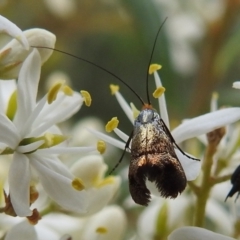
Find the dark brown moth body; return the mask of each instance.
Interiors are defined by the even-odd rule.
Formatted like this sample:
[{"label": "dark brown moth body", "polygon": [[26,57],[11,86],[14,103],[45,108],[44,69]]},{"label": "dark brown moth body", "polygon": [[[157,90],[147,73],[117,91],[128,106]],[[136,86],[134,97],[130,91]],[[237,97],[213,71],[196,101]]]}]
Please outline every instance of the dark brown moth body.
[{"label": "dark brown moth body", "polygon": [[168,130],[157,112],[152,109],[148,108],[141,111],[134,123],[134,128],[132,137],[131,152],[131,159],[129,169],[129,189],[132,197],[135,202],[141,205],[148,205],[151,199],[150,192],[146,185],[147,178],[150,182],[154,182],[161,196],[167,198],[175,198],[185,189],[187,180],[183,169],[176,155],[173,142]]}]

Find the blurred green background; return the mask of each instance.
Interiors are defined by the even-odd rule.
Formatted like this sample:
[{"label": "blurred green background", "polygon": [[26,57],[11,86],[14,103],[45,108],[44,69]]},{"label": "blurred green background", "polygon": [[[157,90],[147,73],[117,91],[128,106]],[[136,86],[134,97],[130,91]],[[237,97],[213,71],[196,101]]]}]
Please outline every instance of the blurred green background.
[{"label": "blurred green background", "polygon": [[[168,17],[158,39],[156,48],[154,52],[153,61],[161,64],[164,68],[159,72],[163,83],[166,88],[166,95],[170,119],[180,121],[184,118],[193,117],[209,111],[209,106],[212,92],[216,91],[220,93],[219,105],[239,105],[240,101],[239,91],[231,88],[232,82],[240,79],[240,0],[207,1],[187,0],[182,1],[150,0],[48,0],[37,1],[25,0],[18,1],[10,0],[1,0],[0,5],[1,14],[16,24],[23,30],[36,27],[46,29],[54,33],[57,37],[56,48],[80,56],[97,64],[117,75],[134,88],[139,95],[146,99],[146,91],[145,86],[148,63],[157,31],[164,19]],[[93,103],[90,108],[83,107],[77,117],[90,116],[88,115],[98,116],[105,122],[117,115],[120,120],[120,128],[127,132],[131,131],[132,126],[122,112],[115,99],[110,94],[109,83],[119,84],[123,94],[129,102],[134,102],[137,107],[142,107],[132,92],[107,73],[100,70],[89,64],[77,60],[65,55],[55,52],[42,68],[42,87],[49,74],[56,70],[61,70],[69,75],[75,90],[88,90],[92,95]],[[150,80],[150,91],[154,90],[154,83]],[[157,109],[157,101],[153,100],[153,104]]]}]

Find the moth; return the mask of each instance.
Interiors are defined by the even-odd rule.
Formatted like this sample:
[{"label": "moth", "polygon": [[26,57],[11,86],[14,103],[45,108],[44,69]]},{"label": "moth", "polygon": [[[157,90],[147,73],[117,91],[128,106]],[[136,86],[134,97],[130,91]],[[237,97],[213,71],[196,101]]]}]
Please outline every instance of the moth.
[{"label": "moth", "polygon": [[180,162],[177,157],[174,148],[174,140],[165,124],[157,112],[149,107],[141,111],[134,123],[131,148],[131,159],[129,167],[129,189],[132,197],[135,202],[141,205],[148,205],[151,197],[149,189],[146,186],[146,178],[151,182],[154,182],[161,196],[165,198],[175,198],[185,189],[187,181],[185,174]]},{"label": "moth", "polygon": [[[57,49],[51,49],[65,54],[88,63],[106,72],[116,78],[134,93],[141,102],[143,106],[143,109],[135,120],[132,132],[125,146],[122,156],[110,173],[110,174],[115,170],[122,160],[127,149],[130,149],[131,157],[129,168],[129,190],[133,200],[138,204],[147,206],[151,198],[151,193],[146,185],[146,180],[154,182],[161,196],[165,198],[175,198],[182,193],[186,186],[187,180],[181,164],[175,152],[176,148],[185,155],[191,159],[199,161],[199,160],[186,155],[176,143],[165,123],[157,112],[153,108],[150,102],[148,90],[148,77],[147,80],[147,95],[148,103],[144,103],[141,97],[124,81],[115,74],[100,66],[88,60]],[[159,28],[155,39],[148,67],[148,71],[152,58],[158,36],[162,27],[166,20],[166,18]],[[46,47],[34,46],[37,48],[48,48]]]}]

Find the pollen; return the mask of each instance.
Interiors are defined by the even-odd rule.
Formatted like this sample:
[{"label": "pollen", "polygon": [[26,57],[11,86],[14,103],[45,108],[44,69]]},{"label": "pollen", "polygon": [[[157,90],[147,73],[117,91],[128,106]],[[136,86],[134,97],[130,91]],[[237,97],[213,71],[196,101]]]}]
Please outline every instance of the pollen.
[{"label": "pollen", "polygon": [[108,231],[106,227],[98,227],[96,230],[97,233],[102,234],[106,234]]},{"label": "pollen", "polygon": [[70,96],[72,96],[74,92],[69,86],[66,85],[62,87],[62,91],[63,91],[65,95]]},{"label": "pollen", "polygon": [[91,105],[92,99],[90,93],[87,91],[84,90],[80,91],[81,94],[84,99],[85,105],[89,107]]},{"label": "pollen", "polygon": [[115,93],[119,91],[119,86],[117,85],[110,84],[110,88],[112,96],[113,95],[115,95]]},{"label": "pollen", "polygon": [[130,106],[132,110],[133,114],[133,118],[136,119],[138,116],[140,112],[135,106],[133,103],[130,103]]},{"label": "pollen", "polygon": [[85,189],[85,187],[82,180],[79,178],[75,178],[72,182],[72,186],[75,190],[79,191],[83,191],[81,190]]},{"label": "pollen", "polygon": [[165,91],[165,88],[163,87],[158,87],[153,93],[153,97],[155,98],[159,98]]},{"label": "pollen", "polygon": [[161,65],[157,64],[151,64],[149,68],[149,73],[150,75],[154,73],[156,71],[161,69],[163,67]]},{"label": "pollen", "polygon": [[51,104],[54,100],[55,102],[58,93],[62,87],[63,85],[63,81],[59,81],[54,84],[53,85],[48,92],[48,94],[47,99],[49,104]]},{"label": "pollen", "polygon": [[101,155],[102,154],[106,151],[106,143],[104,141],[100,140],[97,142],[97,149]]},{"label": "pollen", "polygon": [[116,127],[117,129],[117,127],[119,123],[119,119],[118,121],[117,117],[113,117],[106,125],[105,128],[106,132],[112,132]]}]

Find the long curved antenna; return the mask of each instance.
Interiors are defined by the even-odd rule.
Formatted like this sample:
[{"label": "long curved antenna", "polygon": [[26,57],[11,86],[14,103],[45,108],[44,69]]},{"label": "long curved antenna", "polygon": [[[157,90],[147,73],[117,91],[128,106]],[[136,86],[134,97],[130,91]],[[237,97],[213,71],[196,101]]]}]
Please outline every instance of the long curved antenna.
[{"label": "long curved antenna", "polygon": [[167,19],[167,17],[166,17],[163,22],[160,26],[156,35],[153,46],[151,53],[151,54],[148,66],[147,67],[146,87],[147,99],[149,106],[151,103],[149,93],[149,68],[152,61],[153,54],[155,49],[156,43],[160,32],[163,26]]},{"label": "long curved antenna", "polygon": [[117,79],[133,92],[135,96],[139,99],[143,106],[144,104],[144,102],[142,98],[137,94],[135,90],[119,77],[113,73],[106,69],[96,64],[95,63],[81,57],[79,57],[70,53],[65,52],[61,50],[53,48],[41,46],[32,46],[30,47],[41,49],[47,49],[55,51],[72,57],[77,59],[88,63],[96,67],[97,68],[101,69],[102,71],[106,72],[111,75]]}]

